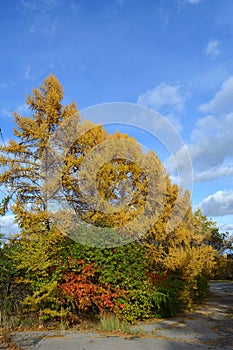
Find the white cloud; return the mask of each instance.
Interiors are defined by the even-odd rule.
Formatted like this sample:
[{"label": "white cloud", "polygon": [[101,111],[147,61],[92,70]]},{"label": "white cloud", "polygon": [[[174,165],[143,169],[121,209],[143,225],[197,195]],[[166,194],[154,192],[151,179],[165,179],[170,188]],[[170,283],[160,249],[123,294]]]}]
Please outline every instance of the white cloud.
[{"label": "white cloud", "polygon": [[198,170],[202,171],[217,167],[224,164],[227,160],[232,159],[233,155],[233,140],[231,131],[233,127],[233,114],[230,114],[219,119],[216,127],[212,129],[211,125],[194,130],[193,135],[193,139],[194,143],[189,146],[189,150],[192,159],[197,169]]},{"label": "white cloud", "polygon": [[59,0],[21,0],[21,8],[24,13],[35,12],[42,14],[44,14],[53,10],[56,9],[59,3]]},{"label": "white cloud", "polygon": [[2,110],[1,108],[0,114],[2,118],[5,117],[12,117],[12,112],[4,108]]},{"label": "white cloud", "polygon": [[172,172],[176,171],[176,168],[181,168],[179,169],[185,170],[187,162],[187,153],[189,153],[189,152],[186,145],[182,145],[182,147],[174,154],[170,156],[164,161],[164,165],[169,173],[174,173]]},{"label": "white cloud", "polygon": [[219,226],[220,230],[225,231],[229,231],[233,230],[233,224],[218,224],[218,228]]},{"label": "white cloud", "polygon": [[220,190],[213,194],[205,198],[199,205],[205,215],[210,216],[218,216],[233,215],[233,190],[225,191]]},{"label": "white cloud", "polygon": [[[29,29],[31,35],[35,35],[38,33],[53,37],[57,30],[57,19],[56,12],[60,2],[60,0],[21,0],[21,12],[27,16],[35,13],[37,16],[33,19],[33,23]],[[30,79],[29,77],[25,79]],[[30,75],[30,70],[29,73]]]},{"label": "white cloud", "polygon": [[217,57],[220,53],[220,42],[217,40],[209,40],[209,41],[206,47],[204,52],[206,52],[204,53],[212,58],[210,59],[213,59]]},{"label": "white cloud", "polygon": [[231,76],[226,80],[225,80],[220,89],[215,95],[213,99],[206,103],[201,104],[199,108],[199,112],[206,113],[210,112],[216,114],[231,112],[233,111],[233,76]]},{"label": "white cloud", "polygon": [[31,67],[29,66],[27,66],[25,72],[25,76],[24,74],[25,79],[30,80],[31,78]]},{"label": "white cloud", "polygon": [[181,92],[181,88],[178,84],[174,85],[162,83],[152,89],[140,94],[137,100],[137,104],[151,108],[157,111],[172,123],[178,131],[182,131],[182,125],[177,115],[179,113],[183,111],[184,107],[184,103],[186,95]]},{"label": "white cloud", "polygon": [[196,4],[201,2],[203,0],[189,0],[187,1],[191,4]]},{"label": "white cloud", "polygon": [[226,166],[222,165],[224,166],[214,167],[205,171],[195,173],[194,180],[196,182],[204,182],[216,180],[220,178],[227,177],[233,177],[233,165],[229,166],[230,165]]},{"label": "white cloud", "polygon": [[167,10],[168,9],[162,8],[161,8],[159,12],[160,16],[161,19],[165,27],[168,25],[170,18],[170,16]]},{"label": "white cloud", "polygon": [[17,105],[16,112],[20,114],[25,114],[29,113],[29,109],[27,104],[25,103],[22,104],[18,106]]},{"label": "white cloud", "polygon": [[[204,118],[197,123],[197,127],[193,132],[192,139],[193,143],[188,145],[187,146],[192,162],[194,175],[194,181],[201,182],[212,181],[224,177],[229,177],[233,178],[233,166],[232,162],[233,156],[233,139],[232,135],[233,125],[233,114],[231,114],[215,120],[216,124],[213,121],[213,124],[210,123],[210,118]],[[182,146],[173,156],[173,161],[171,157],[165,161],[165,165],[170,173],[175,171],[175,165],[185,173],[187,161],[187,150],[185,146]]]},{"label": "white cloud", "polygon": [[167,119],[168,119],[171,124],[174,125],[177,131],[181,132],[183,128],[183,125],[182,124],[178,118],[174,113],[166,113],[166,115],[162,115]]},{"label": "white cloud", "polygon": [[19,228],[18,225],[14,222],[15,218],[14,215],[10,214],[5,216],[0,217],[1,233],[4,234],[8,235],[11,234],[15,234],[19,232]]},{"label": "white cloud", "polygon": [[24,12],[34,11],[38,9],[37,2],[33,0],[32,1],[26,0],[22,0],[21,3],[21,7]]},{"label": "white cloud", "polygon": [[[200,182],[211,181],[225,177],[233,178],[233,139],[232,135],[233,125],[233,76],[231,76],[223,83],[220,89],[215,95],[211,101],[200,106],[200,110],[204,112],[212,112],[216,115],[209,114],[197,120],[196,125],[191,135],[191,142],[188,146],[189,153],[191,158],[194,170],[194,180]],[[174,154],[174,162],[172,163],[171,159],[167,159],[168,168],[170,172],[174,171],[174,164],[178,165],[185,173],[185,168],[184,147],[183,147]]]},{"label": "white cloud", "polygon": [[[233,154],[233,139],[232,135],[233,125],[233,113],[222,116],[222,117],[218,119],[212,116],[207,116],[197,121],[196,127],[193,132],[191,137],[192,143],[187,146],[192,162],[194,170],[194,180],[199,182],[215,180],[222,177],[233,177],[233,166],[232,162]],[[186,163],[185,150],[183,146],[181,149],[177,151],[174,155],[175,164],[185,171]],[[168,159],[168,165],[173,163]],[[174,168],[170,167],[170,171],[174,171]]]},{"label": "white cloud", "polygon": [[160,109],[162,107],[170,107],[175,110],[181,112],[184,108],[184,104],[185,96],[181,93],[179,85],[171,85],[164,83],[160,83],[162,84],[158,85],[152,89],[145,92],[139,95],[137,102],[138,104],[142,105],[156,109]]},{"label": "white cloud", "polygon": [[11,111],[5,108],[1,109],[0,113],[0,117],[2,118],[4,117],[8,117],[12,118],[13,117],[12,112],[15,111],[18,113],[24,115],[22,114],[27,114],[31,111],[28,108],[27,104],[26,103],[22,103],[24,104],[19,105],[13,110]]}]

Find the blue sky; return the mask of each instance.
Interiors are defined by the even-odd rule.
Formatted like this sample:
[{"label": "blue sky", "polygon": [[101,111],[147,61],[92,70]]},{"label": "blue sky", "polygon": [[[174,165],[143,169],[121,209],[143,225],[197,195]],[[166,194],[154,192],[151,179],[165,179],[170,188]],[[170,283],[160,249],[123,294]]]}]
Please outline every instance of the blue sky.
[{"label": "blue sky", "polygon": [[[0,4],[0,124],[5,140],[12,137],[13,118],[10,113],[15,110],[22,114],[26,113],[25,97],[34,87],[38,87],[50,72],[56,75],[64,87],[65,95],[64,103],[75,101],[81,110],[94,105],[111,102],[137,103],[155,110],[162,114],[178,131],[188,148],[192,160],[194,179],[192,195],[193,207],[200,206],[205,214],[215,220],[223,231],[233,230],[233,59],[233,0],[100,0],[3,0]],[[182,147],[173,154],[176,164],[185,171],[184,151]],[[167,159],[162,159],[170,172],[174,170]],[[11,218],[5,217],[3,224],[8,226]]]}]

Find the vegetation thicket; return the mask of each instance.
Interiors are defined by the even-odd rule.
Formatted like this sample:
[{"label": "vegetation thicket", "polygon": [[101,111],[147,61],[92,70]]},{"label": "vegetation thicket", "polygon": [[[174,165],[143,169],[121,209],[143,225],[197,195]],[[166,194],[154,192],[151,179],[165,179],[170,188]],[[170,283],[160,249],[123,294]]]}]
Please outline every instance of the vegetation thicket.
[{"label": "vegetation thicket", "polygon": [[[221,237],[214,223],[210,221],[199,211],[193,213],[189,194],[173,183],[154,152],[143,153],[135,139],[118,132],[112,135],[101,127],[80,119],[76,104],[62,105],[63,89],[56,77],[51,74],[46,78],[41,86],[33,91],[26,101],[30,115],[25,117],[15,113],[15,138],[1,146],[0,158],[1,168],[0,183],[7,193],[1,204],[1,215],[5,215],[10,209],[14,214],[21,233],[1,244],[0,255],[1,294],[0,305],[0,321],[17,325],[30,314],[36,319],[61,321],[69,325],[77,323],[81,318],[91,318],[95,316],[113,314],[118,318],[132,323],[144,319],[174,315],[183,308],[188,308],[206,296],[209,278],[218,258],[216,243],[221,245]],[[58,185],[60,180],[68,207],[74,209],[84,226],[77,221],[72,239],[60,229],[70,223],[67,215],[60,211],[60,226],[55,224],[51,217],[49,202],[51,194],[58,204],[61,195]],[[124,245],[114,244],[109,246],[84,244],[87,229],[89,238],[93,227],[103,229],[107,236],[117,240],[116,231],[125,241]],[[63,143],[62,162],[60,168],[60,179],[51,175],[54,171],[51,159],[51,140],[61,129],[63,134],[59,142]],[[69,121],[75,117],[75,127],[80,136],[64,148],[74,130],[69,128]],[[91,238],[98,243],[98,230],[93,229]],[[88,200],[83,196],[80,182],[84,183]],[[83,161],[89,159],[88,168],[83,167]],[[97,187],[98,202],[93,194]],[[101,165],[96,173],[96,162]]]}]

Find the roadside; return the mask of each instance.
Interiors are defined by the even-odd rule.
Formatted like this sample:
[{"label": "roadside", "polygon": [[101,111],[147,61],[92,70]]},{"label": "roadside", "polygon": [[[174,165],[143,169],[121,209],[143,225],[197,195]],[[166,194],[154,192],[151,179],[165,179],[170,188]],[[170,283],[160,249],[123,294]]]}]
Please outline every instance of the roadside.
[{"label": "roadside", "polygon": [[[186,313],[174,318],[162,320],[155,322],[142,323],[132,327],[132,331],[136,334],[125,335],[111,334],[97,332],[59,331],[50,331],[18,332],[14,333],[13,338],[16,345],[24,350],[30,350],[34,349],[43,350],[57,350],[61,349],[74,350],[116,350],[120,349],[129,350],[186,350],[213,349],[218,350],[227,349],[233,349],[233,282],[210,282],[210,295],[206,304],[199,307],[193,312]],[[0,344],[0,349],[7,349],[2,346]]]},{"label": "roadside", "polygon": [[208,345],[218,347],[222,349],[233,349],[233,282],[210,282],[210,294],[206,304],[198,307],[192,312],[185,313],[178,317],[160,321],[150,324],[142,324],[141,328],[150,334],[154,334],[156,338],[196,344]]}]

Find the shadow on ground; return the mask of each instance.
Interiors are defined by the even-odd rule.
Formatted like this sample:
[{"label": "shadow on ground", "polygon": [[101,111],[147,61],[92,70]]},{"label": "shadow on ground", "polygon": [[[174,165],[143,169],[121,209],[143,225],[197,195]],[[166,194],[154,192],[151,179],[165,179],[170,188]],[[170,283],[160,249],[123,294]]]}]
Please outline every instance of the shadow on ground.
[{"label": "shadow on ground", "polygon": [[[233,349],[233,283],[229,282],[210,282],[210,295],[205,305],[198,308],[191,313],[187,313],[175,318],[164,320],[160,320],[157,322],[143,323],[137,326],[140,330],[143,336],[132,335],[130,336],[110,336],[87,332],[60,331],[28,332],[19,332],[14,334],[14,340],[16,344],[24,350],[30,350],[34,349],[43,350],[61,350],[65,349],[70,350],[117,350],[121,349],[128,350],[193,350],[209,349],[222,350]],[[135,327],[131,329],[136,332]]]}]

